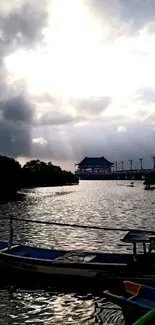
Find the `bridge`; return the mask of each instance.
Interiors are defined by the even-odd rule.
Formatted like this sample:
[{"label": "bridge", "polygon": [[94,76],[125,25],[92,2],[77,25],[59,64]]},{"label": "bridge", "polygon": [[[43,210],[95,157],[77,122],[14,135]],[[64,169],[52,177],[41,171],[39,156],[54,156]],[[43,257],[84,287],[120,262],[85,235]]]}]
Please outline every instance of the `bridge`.
[{"label": "bridge", "polygon": [[139,169],[141,170],[136,169],[135,170],[131,170],[115,171],[99,173],[94,173],[85,171],[85,172],[80,171],[76,171],[76,175],[82,180],[123,180],[145,180],[146,176],[151,176],[155,177],[155,169]]}]

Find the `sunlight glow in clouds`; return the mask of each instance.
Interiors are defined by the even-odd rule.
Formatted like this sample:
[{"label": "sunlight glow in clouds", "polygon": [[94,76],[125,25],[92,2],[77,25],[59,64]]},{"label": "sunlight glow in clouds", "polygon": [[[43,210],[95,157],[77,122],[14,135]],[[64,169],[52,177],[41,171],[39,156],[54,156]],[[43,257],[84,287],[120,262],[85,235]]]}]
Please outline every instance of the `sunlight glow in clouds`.
[{"label": "sunlight glow in clouds", "polygon": [[[58,0],[52,2],[51,11],[51,21],[47,27],[43,29],[45,48],[42,48],[36,52],[28,51],[18,51],[5,58],[5,63],[8,70],[12,75],[13,81],[22,78],[26,78],[28,82],[29,93],[41,93],[45,91],[56,95],[63,94],[67,96],[83,97],[88,96],[120,96],[128,94],[130,91],[129,87],[134,88],[135,84],[139,82],[139,73],[134,73],[136,67],[133,62],[132,57],[128,52],[123,50],[124,41],[117,43],[117,41],[108,45],[101,42],[104,35],[103,29],[89,13],[84,6],[83,1],[80,0],[76,1],[69,0],[63,1]],[[139,59],[137,59],[136,65],[139,64]],[[105,31],[107,26],[105,24]]]},{"label": "sunlight glow in clouds", "polygon": [[[108,110],[106,114],[112,115],[117,114],[133,115],[139,108],[139,103],[134,102],[131,106],[132,97],[137,90],[144,87],[149,87],[154,83],[155,67],[154,63],[155,57],[155,52],[154,47],[155,37],[149,34],[149,26],[146,26],[140,30],[139,34],[128,37],[122,36],[116,38],[112,41],[107,42],[106,35],[112,28],[105,17],[102,27],[95,16],[91,15],[87,8],[82,0],[53,0],[51,3],[49,25],[43,28],[42,32],[44,36],[44,43],[41,48],[35,51],[18,50],[5,58],[5,64],[9,73],[11,73],[12,82],[19,79],[24,78],[27,80],[29,94],[40,94],[46,92],[55,96],[78,97],[82,98],[92,96],[109,96],[114,99],[113,103]],[[118,19],[117,25],[121,24]]]},{"label": "sunlight glow in clouds", "polygon": [[[154,155],[155,97],[155,25],[154,20],[155,0],[101,0],[28,0],[18,1],[2,0],[0,18],[0,94],[1,98],[0,117],[0,139],[6,138],[5,142],[1,139],[0,144],[1,153],[23,157],[36,157],[60,161],[80,161],[83,156],[104,155],[111,159],[131,159],[133,154],[144,157],[143,152],[148,156]],[[18,140],[12,143],[12,135]]]}]

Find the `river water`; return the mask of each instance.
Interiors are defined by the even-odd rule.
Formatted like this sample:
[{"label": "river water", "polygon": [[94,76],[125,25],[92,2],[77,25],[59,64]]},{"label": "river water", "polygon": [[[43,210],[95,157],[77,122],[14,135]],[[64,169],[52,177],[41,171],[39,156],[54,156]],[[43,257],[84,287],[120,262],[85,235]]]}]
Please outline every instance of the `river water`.
[{"label": "river water", "polygon": [[[0,205],[0,213],[3,217],[12,215],[17,217],[46,221],[51,221],[65,223],[73,223],[85,225],[96,225],[104,227],[135,228],[155,230],[154,216],[155,212],[155,195],[154,191],[144,191],[143,182],[134,181],[134,187],[129,187],[130,181],[80,181],[79,185],[75,186],[58,187],[52,188],[38,188],[24,191],[23,199],[15,202],[4,203]],[[71,324],[77,325],[112,324],[125,324],[122,313],[118,306],[114,306],[103,298],[94,296],[90,292],[86,295],[80,295],[74,292],[73,293],[34,291],[26,291],[18,289],[12,296],[8,290],[0,290],[0,324],[45,324],[43,325],[58,324],[62,325]],[[37,245],[41,247],[67,249],[79,249],[99,251],[115,251],[130,250],[130,247],[122,247],[120,240],[125,233],[119,232],[105,232],[97,230],[87,230],[53,226],[20,223],[16,221],[14,224],[14,236],[15,240],[31,245]],[[1,220],[0,225],[0,235],[3,240],[8,240],[8,221]]]}]

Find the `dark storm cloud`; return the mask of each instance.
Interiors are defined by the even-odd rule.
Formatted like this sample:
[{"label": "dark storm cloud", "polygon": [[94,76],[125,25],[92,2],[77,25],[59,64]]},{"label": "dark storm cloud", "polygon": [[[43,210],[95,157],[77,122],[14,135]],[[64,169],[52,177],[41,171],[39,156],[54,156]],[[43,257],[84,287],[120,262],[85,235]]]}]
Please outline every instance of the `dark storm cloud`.
[{"label": "dark storm cloud", "polygon": [[22,156],[29,156],[31,153],[31,139],[29,126],[22,123],[12,121],[0,120],[0,153],[6,155],[15,157]]},{"label": "dark storm cloud", "polygon": [[35,111],[33,106],[22,96],[10,98],[4,102],[0,102],[0,110],[1,114],[0,123],[0,153],[3,154],[16,157],[21,156],[27,156],[31,155],[31,142],[32,144],[31,135],[31,130]]},{"label": "dark storm cloud", "polygon": [[0,107],[1,108],[3,112],[3,116],[5,120],[16,121],[20,121],[25,122],[31,124],[33,119],[34,113],[34,108],[24,97],[20,96],[16,97],[14,97],[7,100],[3,103],[2,104]]},{"label": "dark storm cloud", "polygon": [[22,96],[15,96],[16,90],[9,86],[7,86],[5,70],[1,64],[0,69],[0,80],[1,78],[0,87],[0,154],[16,157],[21,156],[27,156],[31,154],[31,126],[33,119],[33,108],[26,99]]},{"label": "dark storm cloud", "polygon": [[112,98],[107,96],[103,96],[99,97],[92,97],[84,99],[72,99],[70,102],[74,107],[79,115],[80,114],[84,112],[84,113],[92,115],[96,115],[100,114],[105,110],[106,110],[111,103],[112,102]]}]

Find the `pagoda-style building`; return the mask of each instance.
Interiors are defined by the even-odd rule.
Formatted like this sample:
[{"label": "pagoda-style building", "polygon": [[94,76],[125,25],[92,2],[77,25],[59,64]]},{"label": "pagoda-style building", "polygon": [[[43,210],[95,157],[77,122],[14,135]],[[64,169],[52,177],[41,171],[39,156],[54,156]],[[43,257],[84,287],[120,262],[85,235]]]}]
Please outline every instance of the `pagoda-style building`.
[{"label": "pagoda-style building", "polygon": [[76,174],[81,178],[83,178],[83,176],[92,176],[96,174],[100,174],[101,175],[104,173],[111,173],[111,168],[114,164],[106,159],[106,158],[102,156],[103,157],[85,157],[80,163],[76,164]]}]

